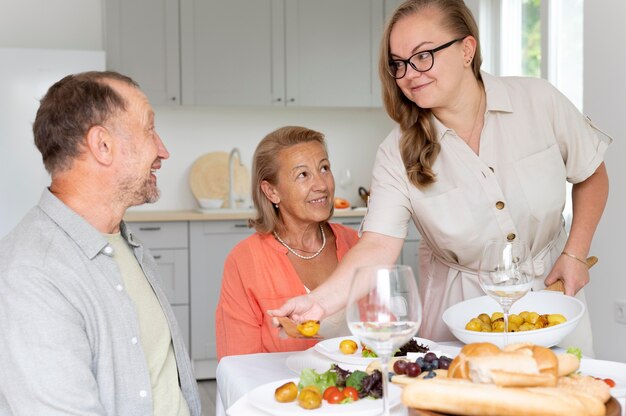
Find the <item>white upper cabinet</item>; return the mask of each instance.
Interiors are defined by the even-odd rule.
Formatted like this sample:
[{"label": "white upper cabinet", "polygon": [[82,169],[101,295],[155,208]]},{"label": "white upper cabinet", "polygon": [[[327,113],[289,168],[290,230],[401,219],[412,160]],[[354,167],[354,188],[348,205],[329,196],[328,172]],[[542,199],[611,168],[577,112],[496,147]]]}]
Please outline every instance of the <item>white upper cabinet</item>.
[{"label": "white upper cabinet", "polygon": [[183,86],[183,105],[268,105],[284,95],[284,64],[284,47],[279,45],[284,45],[283,1],[275,0],[181,0],[181,31]]},{"label": "white upper cabinet", "polygon": [[383,22],[383,9],[381,0],[287,0],[285,12],[286,82],[285,97],[288,105],[317,106],[371,107],[377,105],[377,98],[380,94],[376,68],[379,41]]},{"label": "white upper cabinet", "polygon": [[372,107],[380,104],[376,66],[378,47],[383,21],[383,0],[181,0],[181,28],[183,105],[244,105]]},{"label": "white upper cabinet", "polygon": [[380,107],[380,84],[377,71],[378,52],[387,0],[106,0],[106,34],[107,68],[127,74],[137,80],[153,104],[249,106],[364,107]]},{"label": "white upper cabinet", "polygon": [[178,0],[106,0],[106,21],[105,25],[106,61],[107,69],[114,70],[129,76],[139,83],[153,105],[180,104],[180,57]]}]

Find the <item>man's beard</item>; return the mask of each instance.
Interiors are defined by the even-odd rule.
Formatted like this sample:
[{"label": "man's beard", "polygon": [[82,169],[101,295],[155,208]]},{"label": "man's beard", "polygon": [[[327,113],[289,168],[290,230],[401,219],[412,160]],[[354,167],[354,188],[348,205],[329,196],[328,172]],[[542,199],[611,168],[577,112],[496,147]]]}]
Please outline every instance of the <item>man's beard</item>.
[{"label": "man's beard", "polygon": [[155,203],[160,197],[160,191],[157,186],[155,181],[154,181],[149,177],[144,180],[140,186],[137,186],[137,181],[127,181],[120,186],[120,199],[126,201],[128,206],[132,206],[141,205],[145,203]]}]

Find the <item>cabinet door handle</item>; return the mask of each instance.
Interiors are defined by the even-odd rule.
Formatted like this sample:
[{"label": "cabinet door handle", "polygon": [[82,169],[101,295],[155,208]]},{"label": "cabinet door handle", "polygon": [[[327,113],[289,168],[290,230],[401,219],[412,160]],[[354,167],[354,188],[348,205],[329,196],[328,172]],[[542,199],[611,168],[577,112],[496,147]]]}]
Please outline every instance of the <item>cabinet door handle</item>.
[{"label": "cabinet door handle", "polygon": [[274,100],[276,101],[274,102],[282,102],[282,98],[278,98]]},{"label": "cabinet door handle", "polygon": [[290,97],[289,102],[295,102],[295,98],[291,98]]},{"label": "cabinet door handle", "polygon": [[155,226],[153,227],[140,227],[139,230],[144,231],[157,231],[161,230],[161,227]]},{"label": "cabinet door handle", "polygon": [[155,255],[153,256],[155,260],[157,260],[161,259],[162,256],[160,255]]},{"label": "cabinet door handle", "polygon": [[235,226],[233,227],[238,228],[248,228],[248,225],[244,223],[238,223],[233,225]]},{"label": "cabinet door handle", "polygon": [[359,221],[353,221],[351,222],[343,222],[340,224],[345,225],[359,225],[362,223]]}]

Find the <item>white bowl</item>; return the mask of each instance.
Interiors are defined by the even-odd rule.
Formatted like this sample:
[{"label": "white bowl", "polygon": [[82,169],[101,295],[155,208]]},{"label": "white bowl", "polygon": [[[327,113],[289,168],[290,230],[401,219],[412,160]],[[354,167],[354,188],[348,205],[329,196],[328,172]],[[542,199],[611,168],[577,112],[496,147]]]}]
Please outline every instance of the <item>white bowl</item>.
[{"label": "white bowl", "polygon": [[222,199],[221,199],[200,198],[199,197],[198,202],[201,208],[206,209],[218,209],[222,207],[223,201]]},{"label": "white bowl", "polygon": [[[536,312],[540,314],[549,314],[558,313],[564,315],[567,321],[551,327],[527,331],[508,333],[508,343],[527,342],[546,347],[551,347],[557,344],[575,329],[585,310],[584,303],[573,297],[565,295],[559,292],[545,291],[529,292],[529,293],[514,303],[511,308],[510,313],[518,313],[523,311]],[[490,342],[503,349],[503,332],[478,332],[465,329],[466,324],[473,318],[484,312],[490,315],[494,312],[502,311],[501,306],[494,300],[488,296],[483,296],[464,301],[449,307],[442,316],[443,320],[455,337],[466,344],[480,342]]]}]

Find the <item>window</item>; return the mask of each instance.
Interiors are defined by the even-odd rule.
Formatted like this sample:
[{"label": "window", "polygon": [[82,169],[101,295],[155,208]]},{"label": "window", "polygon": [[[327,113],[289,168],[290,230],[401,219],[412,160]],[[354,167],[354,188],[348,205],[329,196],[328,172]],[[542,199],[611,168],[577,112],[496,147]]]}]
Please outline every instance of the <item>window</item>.
[{"label": "window", "polygon": [[483,0],[480,6],[482,15],[484,12],[493,19],[479,19],[481,33],[487,33],[490,38],[490,49],[485,48],[483,54],[487,56],[484,62],[488,63],[487,71],[497,75],[517,75],[542,77],[548,80],[567,96],[578,108],[582,109],[583,9],[583,0]]}]

